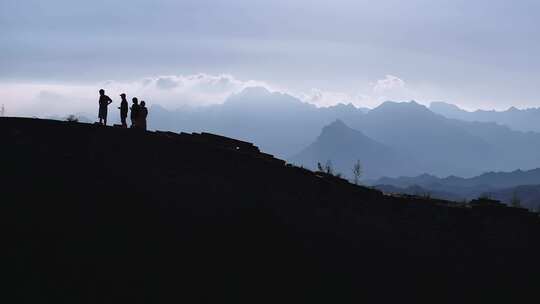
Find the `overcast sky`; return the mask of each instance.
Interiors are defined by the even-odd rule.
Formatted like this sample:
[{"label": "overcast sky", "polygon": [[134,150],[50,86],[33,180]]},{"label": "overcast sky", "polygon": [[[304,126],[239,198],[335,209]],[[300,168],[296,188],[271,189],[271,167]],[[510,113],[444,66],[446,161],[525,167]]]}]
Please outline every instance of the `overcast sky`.
[{"label": "overcast sky", "polygon": [[263,85],[275,90],[285,91],[319,105],[327,105],[341,101],[372,107],[386,99],[415,100],[427,104],[432,101],[447,101],[469,109],[484,108],[535,107],[540,105],[539,83],[540,51],[540,0],[407,0],[332,0],[180,0],[103,0],[85,1],[63,0],[0,0],[0,96],[8,111],[21,115],[34,115],[33,110],[39,108],[66,112],[85,108],[84,103],[95,103],[95,91],[101,87],[112,90],[114,94],[129,90],[128,94],[147,94],[146,98],[173,108],[185,104],[207,104],[221,101],[229,94],[250,85]]}]

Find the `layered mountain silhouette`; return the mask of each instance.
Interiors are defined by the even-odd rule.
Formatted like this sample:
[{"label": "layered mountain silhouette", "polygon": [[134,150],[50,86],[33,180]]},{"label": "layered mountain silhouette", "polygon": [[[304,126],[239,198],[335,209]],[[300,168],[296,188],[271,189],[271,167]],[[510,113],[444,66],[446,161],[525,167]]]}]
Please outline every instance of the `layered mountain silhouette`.
[{"label": "layered mountain silhouette", "polygon": [[[434,293],[438,302],[458,303],[473,300],[479,302],[523,302],[537,295],[540,222],[537,214],[484,199],[467,205],[428,198],[384,195],[379,191],[350,184],[346,180],[293,166],[267,154],[251,143],[208,133],[153,132],[49,120],[0,118],[0,128],[2,169],[0,173],[1,194],[2,252],[3,297],[21,303],[275,303],[282,302],[309,303],[412,302],[432,301]],[[348,128],[342,122],[334,122],[320,136],[343,136],[362,141],[365,150],[391,155],[392,150]]]},{"label": "layered mountain silhouette", "polygon": [[281,157],[288,157],[294,155],[311,143],[323,127],[337,118],[344,116],[355,119],[363,114],[363,110],[350,106],[343,105],[327,108],[318,108],[311,104],[305,103],[294,97],[286,94],[271,92],[263,88],[253,87],[255,88],[247,88],[241,92],[230,97],[222,104],[205,107],[178,110],[172,112],[156,106],[151,109],[150,124],[158,129],[193,132],[203,130],[258,143],[263,150]]},{"label": "layered mountain silhouette", "polygon": [[499,189],[492,191],[488,193],[489,197],[506,203],[510,205],[517,204],[525,208],[532,210],[540,211],[540,185],[537,184],[533,185],[524,185],[507,188]]},{"label": "layered mountain silhouette", "polygon": [[[508,127],[497,125],[493,123],[475,123],[449,119],[429,111],[426,107],[413,102],[405,103],[387,102],[365,114],[359,119],[350,122],[354,129],[361,130],[367,136],[393,149],[405,163],[414,165],[395,166],[392,162],[384,166],[384,161],[376,162],[385,168],[388,176],[413,175],[422,172],[428,172],[438,175],[456,175],[469,176],[492,170],[511,170],[517,168],[534,168],[540,161],[540,156],[535,152],[540,146],[540,134],[512,131]],[[346,157],[348,163],[358,152],[359,145],[355,145],[355,140],[350,137],[344,137],[340,140],[326,141],[326,145],[335,145],[331,148],[341,152],[341,155],[352,154]],[[305,166],[312,166],[313,159],[292,158]],[[366,170],[368,178],[377,176],[377,172],[370,173]],[[353,146],[357,149],[348,149]]]},{"label": "layered mountain silhouette", "polygon": [[483,138],[475,136],[463,128],[454,124],[447,119],[430,111],[424,106],[413,101],[408,103],[386,102],[369,112],[359,121],[351,122],[351,127],[362,131],[370,137],[392,147],[398,151],[411,155],[420,160],[424,168],[428,168],[432,174],[443,175],[453,174],[460,175],[469,175],[487,170],[492,167],[496,157],[494,149]]},{"label": "layered mountain silhouette", "polygon": [[502,125],[506,125],[513,129],[526,132],[529,131],[540,132],[540,108],[519,109],[512,107],[504,111],[486,110],[467,111],[462,109],[455,105],[443,102],[432,102],[429,107],[431,111],[445,116],[446,117],[467,121],[488,122],[493,122]]},{"label": "layered mountain silhouette", "polygon": [[458,202],[465,202],[469,199],[466,196],[456,193],[449,192],[447,191],[414,185],[402,187],[398,187],[393,185],[387,184],[377,184],[372,187],[387,194],[400,195],[408,195],[420,197],[424,197],[441,199]]},{"label": "layered mountain silhouette", "polygon": [[[171,111],[155,106],[150,110],[149,124],[157,129],[194,132],[202,130],[257,143],[262,149],[282,158],[291,159],[312,145],[324,127],[339,119],[352,129],[359,131],[371,139],[390,148],[418,166],[404,173],[401,167],[392,172],[388,172],[388,176],[411,175],[427,172],[439,176],[456,175],[470,177],[492,170],[501,171],[510,171],[520,168],[525,170],[540,167],[540,156],[536,151],[540,150],[540,134],[516,131],[504,126],[489,122],[473,122],[451,119],[435,113],[426,107],[415,102],[386,102],[374,109],[367,111],[349,104],[323,108],[319,108],[286,94],[270,92],[263,88],[249,88],[232,96],[222,104],[197,108],[187,108]],[[360,148],[357,144],[336,139],[342,146],[334,149],[347,150],[351,147]],[[366,176],[376,177],[376,172],[371,173],[366,170]],[[303,165],[312,167],[313,159]],[[384,160],[375,160],[380,164]],[[350,154],[357,153],[351,150]]]},{"label": "layered mountain silhouette", "polygon": [[312,144],[289,160],[294,163],[300,164],[312,169],[317,169],[318,162],[325,166],[327,160],[331,162],[335,171],[346,176],[351,176],[353,166],[357,161],[361,162],[366,178],[375,177],[404,174],[416,170],[420,170],[410,157],[407,157],[388,146],[380,143],[368,137],[361,132],[350,128],[342,120],[337,120],[323,128],[322,132]]},{"label": "layered mountain silhouette", "polygon": [[438,184],[447,187],[466,187],[489,186],[495,188],[512,187],[522,185],[540,184],[540,169],[527,170],[529,171],[517,170],[510,172],[489,172],[470,178],[463,178],[454,176],[450,176],[445,178],[439,178],[435,176],[427,174],[423,174],[415,177],[381,178],[373,183],[388,184],[402,187],[414,185],[427,186]]},{"label": "layered mountain silhouette", "polygon": [[385,192],[392,193],[423,194],[428,194],[434,197],[459,201],[460,200],[468,200],[476,198],[480,196],[487,196],[508,203],[515,199],[519,199],[524,207],[535,209],[540,207],[540,169],[527,170],[529,171],[516,170],[512,172],[490,172],[471,178],[464,178],[453,176],[442,178],[427,174],[423,174],[415,177],[383,178],[371,181],[367,183]]}]

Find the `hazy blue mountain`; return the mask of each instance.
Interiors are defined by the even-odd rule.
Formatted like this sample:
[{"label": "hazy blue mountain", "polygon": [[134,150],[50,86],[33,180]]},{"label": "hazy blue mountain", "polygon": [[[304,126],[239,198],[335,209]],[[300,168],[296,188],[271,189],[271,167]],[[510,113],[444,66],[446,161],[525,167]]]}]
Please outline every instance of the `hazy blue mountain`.
[{"label": "hazy blue mountain", "polygon": [[540,133],[515,131],[506,126],[503,126],[495,123],[475,122],[468,122],[457,120],[449,120],[452,124],[463,129],[468,133],[479,138],[490,145],[495,152],[495,158],[491,158],[486,171],[511,171],[517,169],[529,169],[539,167],[540,154],[538,152],[540,148]]},{"label": "hazy blue mountain", "polygon": [[435,176],[427,174],[419,175],[415,177],[405,177],[391,178],[385,177],[369,183],[373,184],[383,184],[392,185],[400,187],[408,187],[413,185],[417,185],[425,187],[431,187],[434,185],[441,185],[445,187],[466,187],[489,186],[496,188],[507,188],[522,185],[540,184],[540,168],[529,170],[528,171],[518,170],[511,172],[489,172],[470,178],[466,178],[451,176],[444,178],[439,178]]},{"label": "hazy blue mountain", "polygon": [[363,131],[367,136],[400,150],[418,157],[431,169],[427,172],[440,176],[450,175],[473,176],[489,171],[511,171],[519,168],[524,169],[540,167],[540,156],[537,152],[540,148],[540,133],[514,131],[507,127],[493,123],[469,122],[446,118],[441,115],[435,114],[425,107],[414,102],[404,103],[387,102],[363,115],[361,120],[351,123],[351,127]]},{"label": "hazy blue mountain", "polygon": [[158,106],[153,106],[150,110],[149,122],[152,128],[188,132],[197,132],[204,131],[217,133],[255,143],[265,151],[284,158],[289,157],[308,146],[319,133],[322,128],[336,119],[358,120],[366,110],[357,108],[351,105],[340,105],[324,108],[319,108],[289,95],[280,93],[272,93],[265,89],[254,87],[245,90],[228,98],[223,104],[197,108],[185,108],[174,111],[168,111]]},{"label": "hazy blue mountain", "polygon": [[390,185],[377,185],[373,187],[387,194],[402,194],[420,196],[428,197],[447,200],[457,202],[461,202],[468,199],[466,197],[461,195],[441,190],[430,190],[420,186],[415,185],[402,188]]},{"label": "hazy blue mountain", "polygon": [[412,155],[421,160],[425,167],[430,168],[428,172],[438,175],[444,175],[453,174],[467,176],[478,174],[484,171],[490,170],[493,163],[497,158],[496,153],[491,145],[478,136],[471,134],[461,127],[456,125],[448,119],[432,112],[424,106],[413,101],[405,103],[391,102],[386,102],[364,115],[361,119],[351,123],[351,127],[362,131],[368,136],[380,142],[390,146],[402,152]]},{"label": "hazy blue mountain", "polygon": [[401,154],[390,147],[380,143],[368,137],[361,132],[350,128],[342,120],[337,120],[323,128],[321,133],[314,142],[298,154],[290,159],[291,162],[313,169],[317,169],[317,163],[319,162],[324,165],[326,161],[330,160],[336,171],[350,177],[354,163],[358,160],[361,162],[366,178],[378,177],[386,175],[397,176],[404,173],[419,170],[412,159]]},{"label": "hazy blue mountain", "polygon": [[[511,171],[519,168],[528,169],[540,167],[540,155],[535,152],[540,150],[540,134],[519,132],[494,123],[470,122],[447,118],[431,111],[426,107],[415,102],[386,102],[370,111],[343,104],[331,107],[319,108],[286,94],[272,93],[263,88],[249,88],[232,96],[222,104],[195,108],[185,107],[172,112],[155,105],[150,109],[149,124],[153,129],[193,132],[207,131],[256,143],[264,150],[284,159],[288,159],[304,150],[315,141],[323,128],[338,119],[354,130],[360,131],[369,138],[392,149],[397,153],[417,160],[417,166],[403,173],[403,175],[415,175],[422,172],[426,172],[439,176],[455,175],[462,176],[473,176],[489,171]],[[341,150],[351,149],[352,143],[342,143]],[[394,176],[400,169],[388,174]]]},{"label": "hazy blue mountain", "polygon": [[525,185],[501,189],[493,189],[489,191],[482,192],[481,190],[464,193],[452,192],[436,189],[428,189],[430,188],[415,185],[406,187],[399,187],[391,185],[385,185],[385,184],[373,186],[373,187],[387,194],[402,194],[422,196],[459,202],[468,201],[482,196],[486,196],[509,205],[513,204],[512,202],[517,199],[522,207],[533,210],[540,210],[540,185]]},{"label": "hazy blue mountain", "polygon": [[521,206],[529,209],[538,210],[540,209],[540,185],[523,185],[520,186],[498,190],[490,193],[490,197],[501,201],[510,204],[516,197],[519,201]]},{"label": "hazy blue mountain", "polygon": [[428,174],[424,174],[414,177],[408,177],[390,178],[386,177],[372,181],[368,181],[368,183],[385,192],[413,194],[422,193],[430,193],[433,197],[456,200],[469,199],[473,199],[485,194],[493,198],[509,204],[514,196],[519,198],[522,202],[523,206],[530,208],[535,208],[540,206],[540,168],[526,171],[518,170],[511,172],[490,172],[471,178],[464,178],[453,176],[443,178],[439,178]]},{"label": "hazy blue mountain", "polygon": [[496,111],[492,110],[488,111],[484,110],[468,111],[462,109],[452,104],[441,102],[434,102],[430,104],[430,110],[446,117],[468,121],[489,122],[493,122],[507,126],[515,130],[540,132],[540,108],[519,109],[512,107],[504,111]]}]

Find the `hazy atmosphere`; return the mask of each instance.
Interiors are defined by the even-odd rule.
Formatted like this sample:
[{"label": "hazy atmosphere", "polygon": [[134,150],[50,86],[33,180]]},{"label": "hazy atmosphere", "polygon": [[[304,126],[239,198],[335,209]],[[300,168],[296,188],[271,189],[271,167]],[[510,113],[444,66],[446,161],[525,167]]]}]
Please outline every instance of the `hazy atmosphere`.
[{"label": "hazy atmosphere", "polygon": [[4,282],[0,303],[122,303],[339,303],[527,303],[538,296],[540,265],[540,0],[117,0],[0,0],[0,215]]},{"label": "hazy atmosphere", "polygon": [[8,115],[23,116],[48,116],[84,112],[93,113],[97,90],[102,87],[110,91],[109,95],[114,99],[122,92],[140,96],[169,109],[175,109],[187,105],[205,105],[223,102],[229,95],[249,86],[264,86],[273,91],[285,92],[319,106],[327,106],[342,102],[372,108],[387,100],[416,101],[426,105],[433,101],[446,101],[470,110],[537,107],[540,59],[539,22],[540,2],[527,0],[517,1],[486,0],[474,1],[413,0],[409,1],[320,1],[186,0],[77,2],[65,0],[1,0],[0,5],[0,97]]}]

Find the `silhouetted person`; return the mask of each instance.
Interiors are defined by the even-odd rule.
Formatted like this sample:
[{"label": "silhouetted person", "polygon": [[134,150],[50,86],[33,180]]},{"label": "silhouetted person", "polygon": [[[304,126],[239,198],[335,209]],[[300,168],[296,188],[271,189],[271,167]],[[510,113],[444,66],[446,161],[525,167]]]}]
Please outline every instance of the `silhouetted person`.
[{"label": "silhouetted person", "polygon": [[131,122],[131,128],[135,128],[137,124],[137,119],[139,112],[140,107],[138,103],[138,99],[135,97],[133,98],[132,99],[132,103],[130,116]]},{"label": "silhouetted person", "polygon": [[104,89],[100,89],[99,92],[100,96],[99,101],[99,113],[98,115],[99,119],[99,123],[102,124],[106,125],[107,123],[107,119],[108,105],[112,103],[112,101],[105,93]]},{"label": "silhouetted person", "polygon": [[137,121],[137,127],[143,130],[147,130],[147,122],[148,110],[145,105],[145,101],[141,101]]},{"label": "silhouetted person", "polygon": [[122,98],[120,107],[117,109],[120,109],[120,115],[122,127],[127,128],[127,123],[126,121],[128,113],[129,108],[128,107],[128,103],[126,99],[126,95],[127,94],[123,93],[119,95],[122,97],[120,98]]}]

